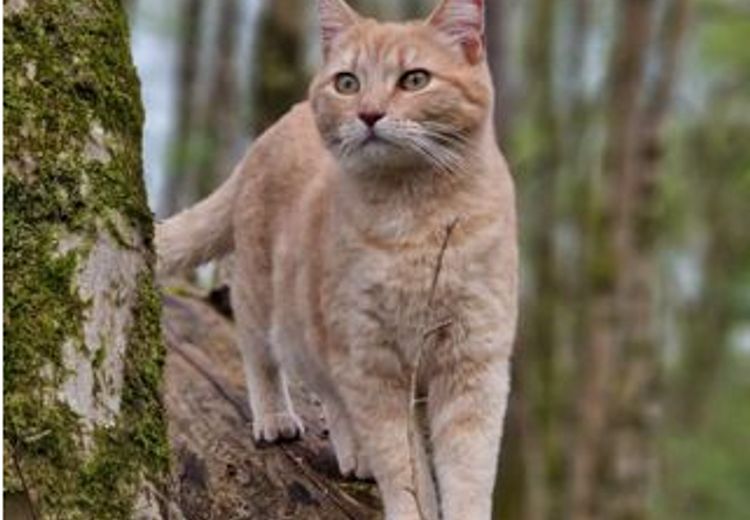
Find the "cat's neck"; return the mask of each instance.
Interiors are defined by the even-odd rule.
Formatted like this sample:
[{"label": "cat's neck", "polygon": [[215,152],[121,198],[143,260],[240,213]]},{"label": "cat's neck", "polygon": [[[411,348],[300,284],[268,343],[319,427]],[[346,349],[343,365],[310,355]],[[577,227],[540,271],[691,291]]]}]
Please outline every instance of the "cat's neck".
[{"label": "cat's neck", "polygon": [[344,223],[363,229],[367,229],[370,233],[393,239],[428,232],[430,227],[443,224],[472,211],[472,202],[494,189],[492,162],[498,153],[492,132],[489,128],[476,137],[472,147],[466,150],[460,171],[449,173],[424,164],[415,165],[402,171],[369,171],[362,169],[353,171],[340,167],[336,179],[334,209]]}]

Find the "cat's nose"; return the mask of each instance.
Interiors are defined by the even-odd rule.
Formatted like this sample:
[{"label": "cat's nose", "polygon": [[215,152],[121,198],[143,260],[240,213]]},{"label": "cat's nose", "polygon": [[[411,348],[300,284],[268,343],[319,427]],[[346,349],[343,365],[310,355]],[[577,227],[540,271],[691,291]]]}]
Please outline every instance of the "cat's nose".
[{"label": "cat's nose", "polygon": [[373,127],[377,122],[385,116],[385,114],[381,112],[363,112],[358,115],[361,120],[369,127]]}]

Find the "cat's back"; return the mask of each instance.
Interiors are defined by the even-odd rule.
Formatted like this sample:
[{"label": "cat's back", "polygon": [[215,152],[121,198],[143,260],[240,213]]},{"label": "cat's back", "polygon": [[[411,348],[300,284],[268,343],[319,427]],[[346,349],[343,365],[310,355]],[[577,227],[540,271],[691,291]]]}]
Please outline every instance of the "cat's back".
[{"label": "cat's back", "polygon": [[273,246],[272,242],[287,215],[291,214],[314,179],[331,167],[333,159],[325,148],[316,126],[309,101],[296,105],[254,142],[241,164],[243,179],[235,204],[234,212],[235,244],[238,249],[258,249],[267,253]]},{"label": "cat's back", "polygon": [[242,165],[246,188],[240,198],[241,205],[243,195],[252,196],[262,191],[266,203],[280,202],[286,203],[295,198],[294,194],[325,168],[332,159],[324,146],[315,124],[314,117],[309,102],[304,102],[296,105],[256,140],[251,147]]}]

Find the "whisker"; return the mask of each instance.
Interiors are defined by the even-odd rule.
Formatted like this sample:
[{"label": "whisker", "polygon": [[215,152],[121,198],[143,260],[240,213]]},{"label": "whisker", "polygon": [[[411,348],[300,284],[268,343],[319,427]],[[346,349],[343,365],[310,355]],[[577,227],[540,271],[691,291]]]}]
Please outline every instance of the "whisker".
[{"label": "whisker", "polygon": [[461,171],[459,156],[444,147],[436,146],[434,142],[426,138],[421,133],[415,132],[406,133],[404,142],[411,144],[413,149],[420,153],[439,171],[446,174],[453,175]]}]

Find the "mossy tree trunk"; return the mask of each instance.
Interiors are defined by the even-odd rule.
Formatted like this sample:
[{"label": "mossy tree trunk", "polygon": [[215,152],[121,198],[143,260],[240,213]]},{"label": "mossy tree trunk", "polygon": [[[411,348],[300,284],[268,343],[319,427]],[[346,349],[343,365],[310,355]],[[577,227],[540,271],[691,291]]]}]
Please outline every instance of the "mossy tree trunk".
[{"label": "mossy tree trunk", "polygon": [[169,454],[160,388],[164,354],[159,326],[160,304],[152,283],[152,216],[146,204],[141,163],[141,136],[143,117],[138,81],[129,52],[128,31],[122,4],[116,0],[10,1],[4,3],[4,106],[5,110],[4,235],[4,345],[4,436],[6,496],[24,496],[34,518],[96,519],[165,517],[163,499]]}]

